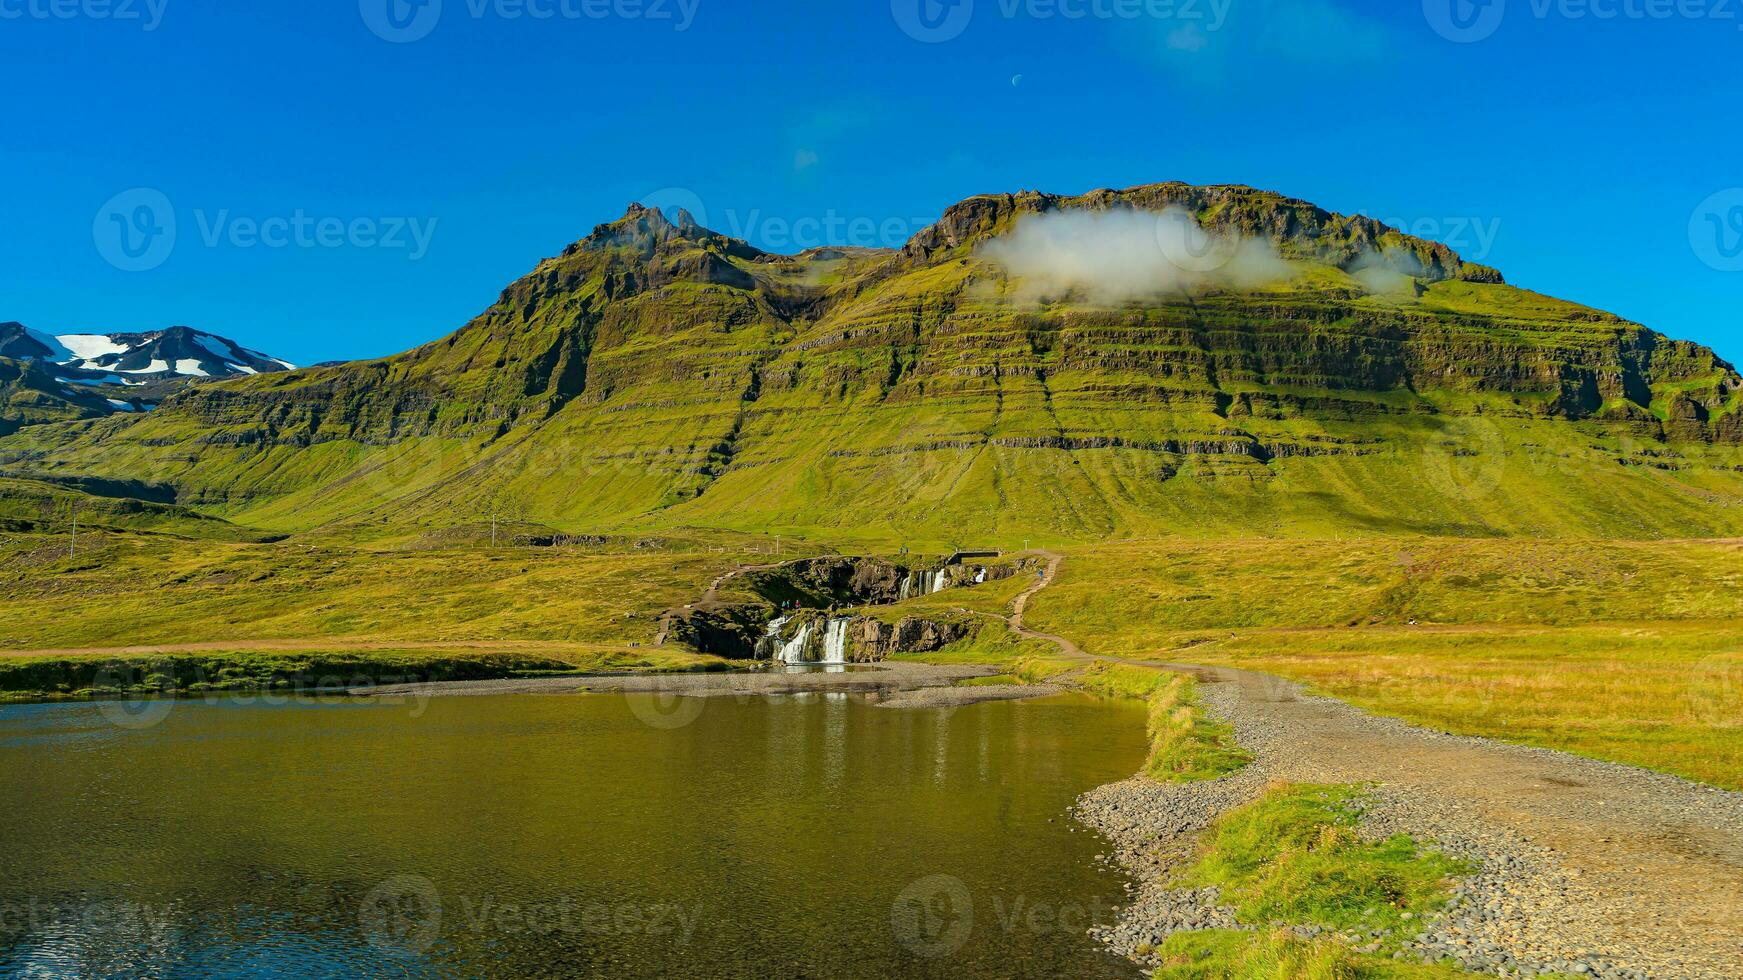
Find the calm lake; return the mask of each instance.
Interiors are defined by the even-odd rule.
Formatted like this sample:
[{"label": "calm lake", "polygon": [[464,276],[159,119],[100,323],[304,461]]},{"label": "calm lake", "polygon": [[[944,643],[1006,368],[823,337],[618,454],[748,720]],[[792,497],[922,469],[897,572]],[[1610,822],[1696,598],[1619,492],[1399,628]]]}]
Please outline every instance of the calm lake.
[{"label": "calm lake", "polygon": [[1066,815],[1077,793],[1136,772],[1143,760],[1143,709],[1073,697],[938,710],[887,709],[850,695],[687,699],[603,695],[459,697],[395,703],[340,699],[179,702],[116,725],[117,705],[68,704],[0,707],[0,976],[390,976],[1137,977],[1137,969],[1100,951],[1084,930],[1110,920],[1126,880],[1093,860],[1106,847]]}]

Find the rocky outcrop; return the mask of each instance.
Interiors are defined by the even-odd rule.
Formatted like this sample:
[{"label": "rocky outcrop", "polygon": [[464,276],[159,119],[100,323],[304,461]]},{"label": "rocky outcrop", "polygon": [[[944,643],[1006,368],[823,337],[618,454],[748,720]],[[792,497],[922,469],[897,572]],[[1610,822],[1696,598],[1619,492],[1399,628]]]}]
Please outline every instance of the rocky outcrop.
[{"label": "rocky outcrop", "polygon": [[861,617],[850,624],[848,631],[848,654],[850,661],[858,663],[878,662],[896,654],[932,653],[970,636],[974,630],[967,624],[906,617],[893,624],[868,617]]},{"label": "rocky outcrop", "polygon": [[900,585],[908,571],[890,562],[874,558],[824,557],[790,563],[780,568],[752,576],[752,585],[757,592],[783,608],[795,600],[804,607],[819,608],[890,604],[900,599]]},{"label": "rocky outcrop", "polygon": [[661,617],[654,645],[683,644],[698,652],[734,659],[755,659],[758,655],[758,644],[766,629],[764,623],[769,611],[762,606],[742,604],[711,604],[667,611]]},{"label": "rocky outcrop", "polygon": [[901,252],[906,259],[927,261],[937,253],[981,242],[1007,230],[1018,216],[1065,210],[1107,211],[1120,208],[1158,211],[1177,207],[1197,217],[1206,227],[1270,239],[1286,256],[1312,259],[1345,269],[1373,255],[1387,254],[1430,281],[1451,279],[1494,284],[1505,282],[1499,270],[1466,261],[1446,245],[1407,235],[1370,217],[1332,213],[1307,202],[1241,185],[1195,186],[1178,181],[1115,190],[1103,189],[1076,196],[1062,196],[1031,191],[975,197],[948,208],[939,222],[917,234]]}]

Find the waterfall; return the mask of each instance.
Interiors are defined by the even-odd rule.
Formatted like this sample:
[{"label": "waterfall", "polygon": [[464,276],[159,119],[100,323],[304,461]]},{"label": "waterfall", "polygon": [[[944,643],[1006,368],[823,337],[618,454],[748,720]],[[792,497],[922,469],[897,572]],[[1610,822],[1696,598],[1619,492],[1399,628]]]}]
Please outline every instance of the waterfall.
[{"label": "waterfall", "polygon": [[825,664],[847,664],[846,651],[847,630],[851,620],[847,618],[833,618],[828,621],[824,639],[824,654],[821,662]]},{"label": "waterfall", "polygon": [[987,579],[988,572],[985,567],[982,567],[977,570],[977,573],[974,579],[974,584],[984,584]]},{"label": "waterfall", "polygon": [[[773,659],[781,664],[795,665],[813,663],[836,665],[847,665],[847,635],[853,617],[832,617],[825,620],[810,620],[801,625],[792,638],[782,643],[778,637],[779,627],[789,621],[791,617],[784,617],[770,625],[769,634]],[[820,625],[822,630],[822,658],[814,661],[809,655],[810,641]]]},{"label": "waterfall", "polygon": [[800,664],[806,662],[805,653],[806,647],[812,631],[812,622],[806,622],[799,629],[792,639],[780,647],[776,658],[779,662],[789,664]]},{"label": "waterfall", "polygon": [[[936,570],[925,570],[907,573],[901,581],[898,592],[898,601],[933,594],[952,586],[948,568]],[[985,569],[981,569],[979,578],[975,580],[977,584],[985,580]]]},{"label": "waterfall", "polygon": [[756,656],[760,659],[773,659],[776,652],[780,646],[779,636],[781,629],[792,618],[788,616],[780,616],[767,624],[763,637],[759,638],[755,647]]}]

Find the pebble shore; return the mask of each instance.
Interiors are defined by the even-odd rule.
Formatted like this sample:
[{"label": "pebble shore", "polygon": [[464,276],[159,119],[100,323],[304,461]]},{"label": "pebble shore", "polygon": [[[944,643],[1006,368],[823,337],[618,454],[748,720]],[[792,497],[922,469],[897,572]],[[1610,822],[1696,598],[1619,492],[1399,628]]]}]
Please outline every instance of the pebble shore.
[{"label": "pebble shore", "polygon": [[[1361,832],[1377,840],[1403,833],[1467,861],[1479,870],[1455,884],[1451,905],[1403,936],[1366,932],[1334,935],[1355,950],[1426,962],[1447,962],[1476,973],[1510,977],[1556,974],[1622,980],[1730,980],[1743,974],[1743,937],[1720,938],[1719,951],[1688,949],[1667,934],[1663,942],[1607,934],[1617,910],[1630,908],[1628,897],[1587,881],[1558,852],[1484,816],[1490,802],[1435,791],[1432,771],[1419,780],[1376,782],[1364,812]],[[1150,968],[1158,964],[1150,952],[1174,932],[1241,927],[1213,889],[1170,888],[1170,873],[1192,861],[1198,836],[1217,816],[1254,799],[1274,782],[1359,782],[1360,759],[1323,759],[1277,704],[1292,701],[1319,726],[1336,725],[1396,750],[1414,741],[1432,745],[1450,740],[1517,760],[1538,761],[1560,775],[1547,777],[1577,787],[1608,780],[1619,797],[1645,789],[1680,794],[1691,820],[1718,820],[1743,829],[1743,796],[1644,771],[1549,752],[1451,736],[1368,715],[1333,700],[1307,697],[1292,688],[1261,699],[1229,682],[1202,686],[1208,709],[1234,724],[1239,742],[1255,756],[1251,766],[1220,780],[1190,784],[1162,784],[1140,777],[1100,787],[1080,798],[1075,816],[1113,842],[1112,858],[1134,878],[1130,903],[1115,924],[1098,930],[1098,937],[1116,952]],[[1333,936],[1311,927],[1279,922],[1305,936]],[[1737,942],[1737,958],[1728,961],[1722,943]]]}]

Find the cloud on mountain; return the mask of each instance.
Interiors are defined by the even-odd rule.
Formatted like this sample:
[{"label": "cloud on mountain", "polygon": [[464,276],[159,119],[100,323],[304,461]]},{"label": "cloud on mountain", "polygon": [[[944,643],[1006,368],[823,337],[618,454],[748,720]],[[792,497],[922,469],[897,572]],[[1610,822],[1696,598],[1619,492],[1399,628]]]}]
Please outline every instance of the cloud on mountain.
[{"label": "cloud on mountain", "polygon": [[1293,269],[1267,240],[1204,228],[1180,208],[1157,212],[1122,209],[1107,211],[1064,211],[1024,217],[1012,231],[982,245],[977,255],[1000,266],[1015,282],[1014,294],[1022,302],[1072,294],[1098,303],[1115,304],[1222,288],[1253,288],[1293,278]]}]

